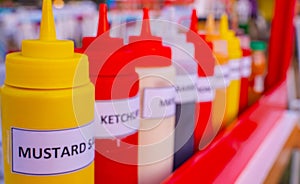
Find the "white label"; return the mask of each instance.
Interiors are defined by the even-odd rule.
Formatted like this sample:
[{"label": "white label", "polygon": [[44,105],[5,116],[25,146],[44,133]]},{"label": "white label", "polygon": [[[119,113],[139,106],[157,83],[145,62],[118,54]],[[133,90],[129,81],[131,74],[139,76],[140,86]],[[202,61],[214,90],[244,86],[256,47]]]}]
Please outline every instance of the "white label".
[{"label": "white label", "polygon": [[143,118],[148,119],[164,118],[172,116],[174,116],[176,107],[175,106],[175,98],[176,94],[175,89],[174,87],[168,87],[164,88],[145,88],[144,91],[143,111],[142,116]]},{"label": "white label", "polygon": [[115,100],[96,100],[96,110],[97,118],[96,116],[95,137],[98,138],[109,138],[118,136],[122,136],[129,135],[137,131],[139,127],[139,108],[140,100],[139,96],[127,99]]},{"label": "white label", "polygon": [[213,77],[199,77],[197,81],[197,102],[208,102],[213,101],[213,100],[215,96],[215,91],[213,86],[212,85]]},{"label": "white label", "polygon": [[196,74],[194,75],[182,75],[176,76],[176,88],[175,86],[176,92],[176,96],[175,100],[177,104],[182,104],[190,102],[195,102],[196,100],[196,82],[197,76]]},{"label": "white label", "polygon": [[251,56],[246,56],[248,57],[243,57],[240,64],[241,64],[241,76],[244,78],[248,78],[251,74],[252,68],[251,64],[252,66],[252,60]]},{"label": "white label", "polygon": [[215,89],[219,89],[228,87],[230,83],[230,69],[228,65],[224,64],[225,65],[219,65],[215,66],[214,74],[213,83],[212,83]]},{"label": "white label", "polygon": [[241,76],[240,69],[240,60],[238,59],[234,59],[236,60],[231,60],[229,61],[230,73],[230,80],[239,80]]},{"label": "white label", "polygon": [[254,80],[254,91],[258,93],[262,93],[264,90],[264,76],[260,75],[259,75],[255,77]]},{"label": "white label", "polygon": [[61,130],[45,131],[28,130],[16,128],[11,128],[12,148],[12,172],[28,175],[52,175],[63,174],[76,171],[85,168],[93,162],[94,158],[94,143],[92,127],[93,127],[93,123],[78,128]]}]

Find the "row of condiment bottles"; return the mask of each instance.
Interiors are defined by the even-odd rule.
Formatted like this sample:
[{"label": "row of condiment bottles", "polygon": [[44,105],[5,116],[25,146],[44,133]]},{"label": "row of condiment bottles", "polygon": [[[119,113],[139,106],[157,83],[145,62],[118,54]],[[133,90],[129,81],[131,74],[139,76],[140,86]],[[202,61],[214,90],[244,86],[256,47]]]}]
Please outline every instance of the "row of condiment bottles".
[{"label": "row of condiment bottles", "polygon": [[[32,183],[62,183],[66,182],[83,183],[93,183],[95,178],[95,183],[159,183],[191,156],[196,151],[205,147],[213,138],[223,124],[228,124],[237,116],[240,96],[240,60],[242,55],[238,40],[228,28],[227,16],[222,17],[220,42],[206,43],[197,32],[195,13],[193,11],[191,29],[185,34],[177,34],[165,39],[163,44],[162,39],[151,34],[148,10],[144,9],[141,36],[131,36],[126,46],[121,38],[110,38],[105,5],[100,5],[98,36],[83,38],[83,47],[75,51],[87,54],[89,62],[89,76],[87,57],[73,52],[72,42],[56,40],[51,4],[51,0],[44,0],[43,13],[40,36],[40,40],[23,40],[21,53],[8,54],[6,60],[7,77],[2,92],[3,147],[4,151],[5,181],[9,183],[27,182]],[[94,103],[93,88],[88,76],[95,86],[95,116],[93,111]],[[220,64],[215,67],[216,61],[210,48],[221,52],[214,52]],[[226,42],[228,42],[229,63],[226,53]],[[249,67],[249,60],[244,64]],[[95,152],[92,147],[95,141]],[[208,40],[208,33],[204,38]]]}]

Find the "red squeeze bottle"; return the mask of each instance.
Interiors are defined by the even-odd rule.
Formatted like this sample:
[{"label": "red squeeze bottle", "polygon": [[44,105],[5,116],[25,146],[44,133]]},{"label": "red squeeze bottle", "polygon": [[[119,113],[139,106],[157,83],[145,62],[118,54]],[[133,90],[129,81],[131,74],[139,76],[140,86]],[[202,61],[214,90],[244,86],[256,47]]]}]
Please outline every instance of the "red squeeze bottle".
[{"label": "red squeeze bottle", "polygon": [[241,88],[239,106],[239,114],[240,114],[245,111],[245,110],[248,106],[248,94],[249,82],[249,78],[251,74],[251,62],[252,64],[251,57],[251,50],[246,48],[244,49],[242,49],[243,55],[243,57],[241,61]]},{"label": "red squeeze bottle", "polygon": [[196,14],[196,10],[193,10],[191,20],[190,30],[187,34],[188,43],[189,41],[195,45],[195,58],[198,64],[198,72],[197,93],[198,98],[196,106],[196,124],[194,134],[195,145],[194,148],[196,153],[200,149],[204,148],[212,139],[214,135],[213,134],[213,128],[211,116],[212,116],[212,102],[214,98],[215,94],[212,81],[214,74],[215,60],[211,49],[213,44],[209,43],[206,43],[198,33],[197,23],[198,19]]},{"label": "red squeeze bottle", "polygon": [[119,38],[111,38],[109,35],[109,27],[107,19],[107,8],[105,4],[100,4],[99,13],[98,33],[97,37],[87,37],[83,38],[83,47],[77,51],[83,52],[89,56],[90,64],[90,75],[92,81],[95,85],[96,115],[98,125],[95,135],[95,184],[106,183],[138,183],[137,167],[138,151],[137,147],[138,141],[138,130],[139,122],[138,118],[139,112],[139,79],[134,67],[128,64],[131,60],[131,57],[126,57],[128,49],[123,46],[123,39]]}]

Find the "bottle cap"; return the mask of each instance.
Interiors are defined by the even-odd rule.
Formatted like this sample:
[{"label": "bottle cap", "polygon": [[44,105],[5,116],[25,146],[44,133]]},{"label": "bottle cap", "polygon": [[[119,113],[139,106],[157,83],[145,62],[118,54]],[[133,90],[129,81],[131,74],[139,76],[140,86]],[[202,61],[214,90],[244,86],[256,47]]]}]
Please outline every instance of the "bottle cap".
[{"label": "bottle cap", "polygon": [[158,37],[152,35],[150,27],[149,14],[149,13],[148,9],[144,8],[143,11],[143,20],[142,25],[141,32],[139,36],[130,36],[129,38],[129,42],[128,47],[130,51],[127,52],[132,52],[136,55],[134,57],[136,60],[135,65],[138,67],[161,67],[168,66],[172,65],[171,58],[171,48],[169,47],[163,46],[162,42],[162,38]]},{"label": "bottle cap", "polygon": [[113,70],[117,67],[109,67],[110,64],[114,65],[121,64],[125,65],[125,62],[121,63],[119,61],[115,61],[112,63],[107,63],[108,58],[124,46],[123,43],[124,42],[122,38],[114,38],[110,37],[109,26],[107,15],[107,4],[99,4],[99,14],[98,27],[97,36],[93,37],[84,37],[82,40],[82,48],[75,50],[78,52],[87,54],[89,58],[90,64],[90,74],[93,84],[99,75],[117,75],[118,70]]},{"label": "bottle cap", "polygon": [[228,42],[228,54],[230,59],[237,59],[242,57],[242,54],[240,42],[239,40],[235,35],[234,31],[230,30],[229,31],[228,22],[228,18],[226,14],[224,14],[221,16],[220,25],[220,32],[221,38],[227,40]]},{"label": "bottle cap", "polygon": [[205,34],[199,34],[200,37],[206,42],[210,49],[213,49],[213,43],[212,42],[207,40],[207,35]]},{"label": "bottle cap", "polygon": [[209,14],[207,18],[205,27],[206,33],[206,38],[205,38],[208,42],[212,42],[214,40],[220,39],[220,35],[214,30],[216,30],[215,27],[215,22],[214,18],[215,19],[213,14]]},{"label": "bottle cap", "polygon": [[195,53],[195,49],[193,44],[188,42],[187,43],[187,38],[186,34],[180,33],[179,34],[179,29],[184,30],[184,28],[177,24],[175,18],[175,8],[171,6],[166,8],[166,11],[164,11],[164,15],[160,18],[168,21],[161,21],[162,25],[157,27],[161,27],[160,28],[157,32],[155,32],[156,37],[158,35],[162,36],[163,41],[163,45],[165,45],[171,47],[172,53],[172,60],[176,69],[176,73],[179,75],[195,74],[197,68],[196,63],[194,59]]},{"label": "bottle cap", "polygon": [[[223,65],[224,61],[228,60],[228,41],[223,38],[221,38],[220,34],[216,32],[215,23],[215,19],[213,14],[209,14],[207,18],[206,25],[206,31],[205,40],[209,42],[212,42],[212,48],[214,53],[219,61],[218,62]],[[224,30],[226,30],[225,27],[229,25],[223,24],[224,28]]]},{"label": "bottle cap", "polygon": [[110,37],[109,26],[107,16],[107,8],[106,4],[100,4],[99,9],[99,15],[98,32],[96,37],[87,37],[83,38],[83,47],[79,51],[84,53],[88,55],[90,63],[90,73],[92,82],[95,84],[96,94],[96,99],[106,100],[115,99],[121,99],[136,96],[139,89],[138,76],[135,70],[135,66],[131,63],[134,58],[134,54],[129,50],[127,45],[124,47],[122,38],[114,38]]},{"label": "bottle cap", "polygon": [[88,60],[86,56],[81,54],[74,54],[74,44],[72,41],[64,40],[57,40],[56,36],[54,19],[52,9],[52,0],[43,0],[42,17],[40,31],[40,38],[37,40],[23,40],[22,43],[21,52],[12,53],[7,55],[6,60],[6,70],[7,72],[5,84],[16,87],[31,89],[57,89],[70,88],[87,84],[90,82],[88,70]]},{"label": "bottle cap", "polygon": [[186,41],[186,35],[184,34],[175,34],[177,35],[172,35],[169,37],[165,36],[163,38],[166,45],[171,47],[172,51],[172,60],[175,64],[175,69],[176,67],[177,74],[192,74],[196,73],[197,66],[195,60],[194,61],[195,55],[195,49],[193,44]]},{"label": "bottle cap", "polygon": [[227,39],[228,35],[227,36],[229,29],[228,22],[228,18],[226,14],[224,14],[221,16],[220,23],[220,30],[219,28],[220,35],[222,39]]},{"label": "bottle cap", "polygon": [[211,43],[207,43],[203,38],[206,36],[198,34],[197,26],[198,22],[197,13],[195,9],[192,11],[191,20],[190,31],[187,33],[188,41],[194,44],[195,48],[195,58],[198,64],[198,75],[201,77],[210,76],[214,76],[215,58],[212,52],[212,45]]},{"label": "bottle cap", "polygon": [[266,43],[262,41],[251,41],[251,42],[250,46],[252,50],[265,51],[266,49]]}]

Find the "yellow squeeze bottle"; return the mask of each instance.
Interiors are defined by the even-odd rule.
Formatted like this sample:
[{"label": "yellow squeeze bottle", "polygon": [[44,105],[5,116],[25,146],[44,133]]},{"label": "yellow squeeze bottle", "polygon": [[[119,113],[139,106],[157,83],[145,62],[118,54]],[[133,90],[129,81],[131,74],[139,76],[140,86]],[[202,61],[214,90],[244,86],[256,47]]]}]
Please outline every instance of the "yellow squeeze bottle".
[{"label": "yellow squeeze bottle", "polygon": [[227,125],[230,123],[237,117],[239,108],[240,88],[240,60],[242,56],[242,53],[239,40],[235,36],[233,31],[229,30],[228,29],[228,19],[226,15],[225,14],[221,16],[220,25],[220,33],[222,38],[227,40],[228,42],[228,50],[229,60],[230,76],[229,74],[230,83],[227,92],[227,106],[225,112],[224,120],[224,124]]},{"label": "yellow squeeze bottle", "polygon": [[21,183],[36,184],[64,184],[68,183],[77,184],[94,184],[94,142],[91,128],[92,128],[94,116],[94,88],[89,79],[88,61],[87,56],[74,53],[74,45],[72,41],[62,41],[56,40],[55,26],[52,11],[52,0],[44,0],[40,33],[40,40],[23,40],[21,51],[7,55],[6,60],[6,81],[1,91],[2,95],[2,124],[4,167],[4,178],[6,184],[17,184]]}]

